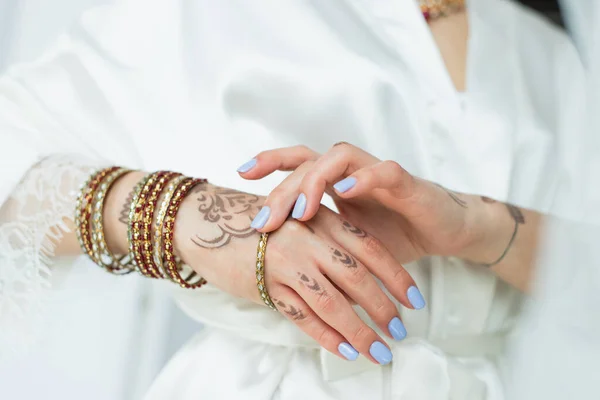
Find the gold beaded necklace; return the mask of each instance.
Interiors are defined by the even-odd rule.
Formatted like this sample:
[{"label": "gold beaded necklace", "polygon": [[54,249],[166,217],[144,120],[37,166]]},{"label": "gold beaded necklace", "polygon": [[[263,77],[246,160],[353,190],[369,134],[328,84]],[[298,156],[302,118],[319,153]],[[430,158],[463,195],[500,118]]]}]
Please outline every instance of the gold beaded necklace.
[{"label": "gold beaded necklace", "polygon": [[419,4],[423,15],[426,20],[429,21],[443,17],[459,11],[465,8],[465,0],[419,0]]}]

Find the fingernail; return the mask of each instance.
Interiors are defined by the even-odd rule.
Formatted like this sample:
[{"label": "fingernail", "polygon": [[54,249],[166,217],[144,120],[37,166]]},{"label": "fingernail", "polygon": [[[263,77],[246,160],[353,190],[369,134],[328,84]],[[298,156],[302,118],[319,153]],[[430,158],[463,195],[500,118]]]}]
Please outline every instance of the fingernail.
[{"label": "fingernail", "polygon": [[259,229],[263,227],[266,223],[269,218],[270,214],[270,207],[266,206],[264,206],[256,216],[252,222],[251,227],[255,229]]},{"label": "fingernail", "polygon": [[413,286],[412,286],[408,289],[407,294],[409,301],[414,308],[418,310],[419,309],[423,309],[421,308],[425,307],[426,303],[421,293],[417,287]]},{"label": "fingernail", "polygon": [[354,187],[357,181],[356,178],[352,177],[348,177],[333,185],[334,189],[342,193],[347,191],[353,187]]},{"label": "fingernail", "polygon": [[390,322],[388,325],[388,329],[392,336],[395,340],[402,340],[407,336],[407,332],[404,325],[401,320],[397,317],[394,317]]},{"label": "fingernail", "polygon": [[257,160],[256,159],[252,159],[247,162],[241,165],[237,170],[237,172],[244,173],[248,172],[249,171],[257,164]]},{"label": "fingernail", "polygon": [[353,346],[346,342],[342,342],[338,347],[338,351],[347,359],[351,361],[353,361],[357,359],[359,354],[358,352]]},{"label": "fingernail", "polygon": [[298,197],[296,202],[292,213],[292,217],[296,219],[301,218],[304,214],[306,206],[306,201],[307,201],[306,197],[302,192]]},{"label": "fingernail", "polygon": [[369,351],[372,357],[378,362],[382,365],[389,364],[392,360],[393,357],[391,352],[382,342],[376,341],[372,343]]}]

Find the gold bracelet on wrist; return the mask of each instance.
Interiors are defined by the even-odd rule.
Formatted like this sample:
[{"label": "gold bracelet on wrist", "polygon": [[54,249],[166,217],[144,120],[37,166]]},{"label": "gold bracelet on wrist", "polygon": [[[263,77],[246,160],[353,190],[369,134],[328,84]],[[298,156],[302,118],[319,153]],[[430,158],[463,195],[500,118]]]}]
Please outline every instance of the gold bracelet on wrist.
[{"label": "gold bracelet on wrist", "polygon": [[154,174],[156,178],[153,184],[148,183],[150,186],[148,194],[142,207],[142,222],[140,246],[142,253],[142,261],[145,265],[146,270],[150,271],[152,275],[157,278],[162,278],[162,274],[158,266],[154,261],[153,240],[153,236],[152,231],[155,211],[158,199],[166,184],[173,178],[181,175],[179,174],[167,171],[161,171]]},{"label": "gold bracelet on wrist", "polygon": [[130,273],[135,269],[135,265],[127,255],[119,257],[112,254],[109,250],[105,238],[103,222],[103,214],[106,196],[111,187],[118,179],[131,171],[123,168],[119,168],[108,175],[102,180],[98,190],[96,191],[93,202],[92,223],[91,222],[92,232],[92,248],[96,263],[111,273],[121,275]]},{"label": "gold bracelet on wrist", "polygon": [[172,281],[178,284],[183,288],[199,288],[207,282],[202,278],[191,281],[196,275],[191,275],[185,278],[181,275],[182,269],[181,263],[177,261],[174,251],[173,239],[174,235],[176,216],[182,201],[193,187],[206,182],[204,179],[185,178],[177,187],[173,196],[168,205],[162,229],[163,260],[165,271]]},{"label": "gold bracelet on wrist", "polygon": [[140,236],[141,222],[139,222],[141,211],[141,205],[138,206],[142,190],[153,175],[149,174],[142,178],[134,188],[132,198],[128,220],[128,239],[129,255],[136,267],[136,271],[145,276],[146,276],[146,271],[141,271],[144,266],[140,260],[136,257],[136,252]]},{"label": "gold bracelet on wrist", "polygon": [[91,225],[90,220],[94,195],[101,182],[106,176],[119,169],[118,167],[111,167],[99,171],[92,175],[84,184],[81,189],[76,203],[75,214],[76,236],[83,251],[93,262],[97,263],[92,246]]},{"label": "gold bracelet on wrist", "polygon": [[186,176],[181,175],[170,181],[167,187],[159,208],[157,217],[154,226],[154,261],[164,279],[168,279],[169,277],[164,267],[163,258],[163,249],[162,236],[164,220],[168,207],[176,189],[182,181],[186,179]]},{"label": "gold bracelet on wrist", "polygon": [[258,290],[262,300],[267,306],[276,311],[277,310],[274,304],[271,299],[265,284],[265,259],[268,236],[268,233],[262,233],[260,237],[257,249],[256,266],[256,281]]}]

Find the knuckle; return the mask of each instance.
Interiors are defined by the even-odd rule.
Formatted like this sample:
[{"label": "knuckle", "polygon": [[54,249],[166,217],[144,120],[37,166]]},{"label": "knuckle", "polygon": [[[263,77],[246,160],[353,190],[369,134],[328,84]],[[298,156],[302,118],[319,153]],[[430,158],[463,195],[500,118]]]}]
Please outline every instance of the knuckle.
[{"label": "knuckle", "polygon": [[373,331],[364,324],[361,324],[353,331],[348,339],[349,339],[351,343],[361,343],[365,342],[369,343],[373,340],[369,340],[373,335]]},{"label": "knuckle", "polygon": [[347,267],[348,272],[347,277],[347,282],[353,286],[361,286],[368,278],[369,274],[366,268],[361,267],[357,267],[352,269]]},{"label": "knuckle", "polygon": [[368,256],[373,257],[380,259],[382,258],[385,251],[385,248],[381,241],[374,237],[369,235],[364,238],[363,239],[362,245],[365,252]]},{"label": "knuckle", "polygon": [[326,328],[321,328],[314,336],[318,343],[320,343],[323,347],[327,348],[331,348],[336,339],[335,335],[328,329]]},{"label": "knuckle", "polygon": [[385,160],[387,161],[383,161],[382,166],[386,169],[390,171],[395,175],[403,175],[405,171],[398,163],[392,160]]},{"label": "knuckle", "polygon": [[305,224],[301,222],[294,219],[288,219],[283,225],[283,230],[290,234],[295,235],[297,235],[301,233],[306,233],[307,229]]},{"label": "knuckle", "polygon": [[330,294],[326,292],[323,292],[318,295],[316,303],[318,308],[325,314],[332,314],[336,312],[337,308],[337,300],[335,296]]}]

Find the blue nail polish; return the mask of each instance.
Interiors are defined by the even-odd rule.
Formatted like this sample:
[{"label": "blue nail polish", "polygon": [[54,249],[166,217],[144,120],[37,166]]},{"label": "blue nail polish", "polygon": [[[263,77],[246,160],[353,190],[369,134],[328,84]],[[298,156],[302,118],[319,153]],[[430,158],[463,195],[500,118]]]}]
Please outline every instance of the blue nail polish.
[{"label": "blue nail polish", "polygon": [[342,193],[347,191],[354,187],[357,181],[356,178],[352,177],[348,177],[333,185],[334,189]]},{"label": "blue nail polish", "polygon": [[382,365],[389,364],[392,360],[393,357],[391,352],[382,342],[376,341],[372,343],[369,351],[372,357],[378,362]]},{"label": "blue nail polish", "polygon": [[301,218],[304,214],[306,206],[307,200],[306,196],[302,193],[298,196],[298,197],[296,202],[292,213],[292,217],[296,219]]},{"label": "blue nail polish", "polygon": [[244,173],[248,172],[249,171],[257,164],[257,160],[256,159],[252,159],[247,162],[241,165],[237,170],[237,172]]},{"label": "blue nail polish", "polygon": [[425,307],[426,303],[421,293],[417,287],[413,286],[412,286],[408,289],[407,294],[408,300],[415,309],[421,309]]},{"label": "blue nail polish", "polygon": [[358,351],[351,345],[350,344],[346,342],[342,342],[338,347],[338,351],[347,359],[350,361],[353,361],[357,359],[359,355]]},{"label": "blue nail polish", "polygon": [[252,228],[257,229],[263,228],[269,218],[270,214],[270,207],[266,206],[264,206],[256,216],[252,222],[251,225]]},{"label": "blue nail polish", "polygon": [[402,340],[407,336],[407,332],[404,325],[401,320],[397,317],[394,317],[390,322],[388,325],[388,329],[392,336],[395,340]]}]

